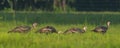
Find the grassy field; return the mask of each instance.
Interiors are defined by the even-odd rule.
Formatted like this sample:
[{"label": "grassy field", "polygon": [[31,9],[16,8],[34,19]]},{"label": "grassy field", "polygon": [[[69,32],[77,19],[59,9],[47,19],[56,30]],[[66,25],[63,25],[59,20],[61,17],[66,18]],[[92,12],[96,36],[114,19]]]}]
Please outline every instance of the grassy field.
[{"label": "grassy field", "polygon": [[[0,13],[0,48],[120,48],[120,38],[119,40],[120,34],[120,29],[119,31],[120,25],[120,14],[118,13],[76,13],[78,14],[72,13],[65,13],[67,14],[59,13],[16,13],[16,16],[15,16],[11,13]],[[41,28],[48,25],[54,26],[58,31],[64,32],[67,28],[68,29],[72,27],[76,27],[81,28],[84,26],[86,26],[88,27],[86,33],[82,34],[46,34],[33,33],[40,28]],[[37,29],[32,30],[28,33],[6,33],[10,30],[16,26],[23,25],[27,25],[32,26],[30,25],[34,22],[40,23],[39,24],[37,28]],[[104,34],[95,33],[91,31],[95,26],[100,25],[105,25],[107,21],[111,21],[111,24],[109,29],[106,34],[102,35]]]}]

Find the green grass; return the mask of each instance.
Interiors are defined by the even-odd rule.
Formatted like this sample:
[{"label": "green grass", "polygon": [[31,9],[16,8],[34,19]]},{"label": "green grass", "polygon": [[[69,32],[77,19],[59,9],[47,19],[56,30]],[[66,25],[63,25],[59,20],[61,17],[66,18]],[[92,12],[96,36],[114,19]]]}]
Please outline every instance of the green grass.
[{"label": "green grass", "polygon": [[[104,13],[99,14],[87,13],[71,14],[70,13],[66,14],[61,14],[45,13],[47,14],[41,13],[17,13],[14,21],[12,14],[13,13],[0,13],[0,48],[120,48],[120,38],[119,40],[120,34],[120,29],[119,31],[120,25],[120,14]],[[37,30],[47,25],[50,25],[55,27],[58,31],[62,31],[63,32],[67,29],[72,28],[70,27],[75,27],[82,28],[85,24],[88,27],[86,33],[82,34],[46,34],[33,33]],[[32,26],[30,25],[34,22],[38,22],[39,24],[37,28],[38,29],[32,30],[28,33],[6,33],[10,30],[16,26],[23,25],[27,25]],[[100,25],[105,25],[106,21],[107,21],[110,20],[111,22],[110,28],[109,29],[106,34],[102,35],[104,34],[95,33],[91,31],[95,26]]]}]

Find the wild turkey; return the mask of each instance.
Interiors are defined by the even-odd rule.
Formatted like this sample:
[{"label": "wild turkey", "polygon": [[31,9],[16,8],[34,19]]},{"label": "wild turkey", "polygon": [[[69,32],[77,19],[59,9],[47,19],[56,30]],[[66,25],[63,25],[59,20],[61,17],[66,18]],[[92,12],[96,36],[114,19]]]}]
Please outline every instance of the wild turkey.
[{"label": "wild turkey", "polygon": [[65,31],[64,33],[84,33],[85,32],[87,27],[83,27],[83,29],[77,28],[71,28]]},{"label": "wild turkey", "polygon": [[106,33],[106,30],[107,32],[109,25],[110,27],[110,21],[108,21],[107,24],[107,26],[99,26],[92,30],[93,31],[95,32]]},{"label": "wild turkey", "polygon": [[[31,27],[29,26],[18,26],[16,27],[10,31],[8,31],[8,33],[13,32],[25,33],[31,30]],[[33,23],[32,27],[34,28],[38,25],[33,25],[37,23]]]},{"label": "wild turkey", "polygon": [[40,29],[37,31],[35,32],[44,33],[57,33],[57,30],[52,26],[47,26],[45,27],[44,27]]}]

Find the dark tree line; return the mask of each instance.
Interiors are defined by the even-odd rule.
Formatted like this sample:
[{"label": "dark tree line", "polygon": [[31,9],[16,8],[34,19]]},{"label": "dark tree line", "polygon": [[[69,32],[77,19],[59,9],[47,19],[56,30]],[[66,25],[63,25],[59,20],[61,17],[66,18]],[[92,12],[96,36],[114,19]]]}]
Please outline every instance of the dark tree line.
[{"label": "dark tree line", "polygon": [[72,10],[73,9],[77,11],[120,11],[120,0],[0,0],[0,10],[11,9],[18,11],[22,11],[24,10],[28,11],[26,10],[34,11],[38,10],[47,11],[57,11],[55,10],[65,11]]}]

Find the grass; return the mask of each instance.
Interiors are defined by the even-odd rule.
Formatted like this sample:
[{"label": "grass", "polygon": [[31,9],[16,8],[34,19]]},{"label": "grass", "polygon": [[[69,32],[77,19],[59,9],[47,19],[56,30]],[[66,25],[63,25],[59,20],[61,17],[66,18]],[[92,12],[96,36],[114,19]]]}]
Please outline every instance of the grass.
[{"label": "grass", "polygon": [[[13,18],[12,13],[0,13],[0,48],[120,48],[120,41],[119,37],[120,31],[119,33],[120,23],[120,14],[114,14],[110,13],[104,14],[87,13],[71,14],[72,13],[64,14],[55,14],[45,13],[47,14],[41,13],[16,13],[15,21]],[[44,34],[34,33],[36,30],[45,26],[47,25],[50,25],[55,27],[58,31],[62,31],[63,32],[67,29],[73,27],[77,27],[82,28],[85,24],[88,28],[87,29],[87,32],[83,34],[47,34],[49,35]],[[38,29],[32,30],[28,33],[9,33],[11,34],[7,33],[7,32],[16,26],[23,25],[27,25],[32,26],[30,25],[34,22],[38,22],[39,24],[37,28]],[[106,21],[107,21],[110,20],[111,22],[110,28],[109,29],[106,34],[102,35],[104,34],[95,33],[91,31],[95,26],[100,25],[105,25]]]}]

